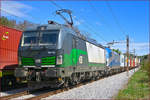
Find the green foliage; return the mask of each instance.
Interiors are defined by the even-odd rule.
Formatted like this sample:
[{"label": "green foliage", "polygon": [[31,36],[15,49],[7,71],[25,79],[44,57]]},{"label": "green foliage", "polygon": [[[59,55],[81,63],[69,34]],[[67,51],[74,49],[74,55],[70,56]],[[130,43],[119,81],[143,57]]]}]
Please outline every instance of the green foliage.
[{"label": "green foliage", "polygon": [[142,55],[144,56],[139,56],[139,57],[142,61],[148,59],[148,55]]},{"label": "green foliage", "polygon": [[21,21],[17,23],[16,24],[16,20],[10,20],[3,16],[0,18],[0,24],[6,26],[13,28],[20,29],[18,30],[23,30],[28,27],[35,25],[34,24],[28,21],[24,20],[25,21]]},{"label": "green foliage", "polygon": [[149,65],[150,62],[147,60],[143,60],[141,63],[141,69],[146,71],[149,72],[150,68],[150,63]]},{"label": "green foliage", "polygon": [[150,61],[148,59],[148,55],[146,55],[138,57],[142,60],[141,63],[141,67],[139,71],[138,71],[133,75],[128,83],[128,84],[125,89],[121,90],[120,91],[118,94],[118,96],[116,96],[116,99],[126,99],[130,100],[139,99],[149,99],[150,89]]},{"label": "green foliage", "polygon": [[119,49],[112,49],[113,51],[119,54],[121,54],[121,50],[120,52]]},{"label": "green foliage", "polygon": [[3,15],[0,19],[0,24],[6,26],[13,28],[15,25],[15,21],[13,20],[9,20],[5,17]]},{"label": "green foliage", "polygon": [[118,96],[115,97],[115,99],[119,99],[120,100],[125,99],[129,100],[142,99],[148,99],[149,97],[150,92],[149,81],[149,77],[147,73],[147,71],[141,69],[135,73],[130,79],[126,87],[125,88],[125,89],[119,91]]}]

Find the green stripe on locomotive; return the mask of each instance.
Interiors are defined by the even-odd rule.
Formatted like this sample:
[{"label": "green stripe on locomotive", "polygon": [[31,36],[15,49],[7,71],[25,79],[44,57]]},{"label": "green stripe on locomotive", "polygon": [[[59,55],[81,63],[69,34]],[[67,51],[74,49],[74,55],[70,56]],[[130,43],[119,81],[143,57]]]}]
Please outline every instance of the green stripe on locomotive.
[{"label": "green stripe on locomotive", "polygon": [[33,58],[26,58],[24,57],[21,59],[22,65],[35,65],[35,62]]},{"label": "green stripe on locomotive", "polygon": [[41,66],[42,65],[55,65],[56,63],[56,57],[54,56],[50,57],[48,57],[42,58]]},{"label": "green stripe on locomotive", "polygon": [[98,67],[105,67],[106,64],[104,63],[89,63],[88,66],[93,67],[91,66]]},{"label": "green stripe on locomotive", "polygon": [[63,63],[60,67],[65,67],[72,66],[76,66],[79,60],[79,56],[82,55],[87,55],[87,52],[79,49],[74,49],[76,48],[72,49],[70,54],[64,54]]},{"label": "green stripe on locomotive", "polygon": [[[72,49],[71,53],[69,54],[64,54],[64,58],[63,63],[60,67],[76,66],[77,65],[79,61],[79,57],[82,55],[86,55],[87,58],[87,56],[87,52],[79,49]],[[90,63],[89,64],[87,60],[88,58],[84,59],[83,61],[84,63],[88,63],[88,67],[89,66],[90,66],[93,67],[91,66],[100,67],[105,67],[105,63]]]},{"label": "green stripe on locomotive", "polygon": [[[50,57],[42,57],[41,60],[41,65],[55,65],[56,63],[56,57],[54,56]],[[35,66],[35,60],[32,58],[27,58],[23,57],[22,60],[22,65],[24,66],[28,65],[33,66]]]}]

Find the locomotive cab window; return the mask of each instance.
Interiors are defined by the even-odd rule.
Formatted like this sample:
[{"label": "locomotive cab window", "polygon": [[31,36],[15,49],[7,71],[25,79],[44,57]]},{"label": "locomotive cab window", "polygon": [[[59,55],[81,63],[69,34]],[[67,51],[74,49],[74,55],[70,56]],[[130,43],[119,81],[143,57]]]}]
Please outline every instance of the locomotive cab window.
[{"label": "locomotive cab window", "polygon": [[34,44],[38,43],[38,37],[39,33],[34,31],[27,31],[23,33],[22,45],[25,45],[23,46],[27,45]]},{"label": "locomotive cab window", "polygon": [[40,46],[41,45],[56,45],[57,44],[58,36],[59,31],[57,30],[53,30],[49,31],[41,32]]},{"label": "locomotive cab window", "polygon": [[56,45],[58,40],[58,36],[59,30],[49,30],[45,31],[40,31],[42,32],[38,31],[28,31],[24,32],[22,40],[22,46],[26,46],[37,45]]}]

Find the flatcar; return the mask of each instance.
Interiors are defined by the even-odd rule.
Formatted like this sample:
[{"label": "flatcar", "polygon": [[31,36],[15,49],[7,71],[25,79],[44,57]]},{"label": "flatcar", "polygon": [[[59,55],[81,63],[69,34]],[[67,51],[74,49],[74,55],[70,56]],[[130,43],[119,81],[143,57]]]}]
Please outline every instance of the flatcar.
[{"label": "flatcar", "polygon": [[22,31],[11,28],[4,26],[0,25],[0,90],[2,91],[10,89],[14,87],[16,83],[16,79],[14,75],[14,71],[17,66],[18,68],[18,48],[20,40],[22,33]]}]

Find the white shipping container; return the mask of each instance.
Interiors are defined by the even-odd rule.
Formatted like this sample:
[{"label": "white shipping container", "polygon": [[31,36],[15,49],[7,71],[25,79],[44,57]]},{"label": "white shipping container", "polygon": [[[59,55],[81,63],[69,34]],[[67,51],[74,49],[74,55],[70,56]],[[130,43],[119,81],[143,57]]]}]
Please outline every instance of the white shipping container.
[{"label": "white shipping container", "polygon": [[120,57],[120,66],[123,67],[125,66],[125,59],[124,55],[121,54]]},{"label": "white shipping container", "polygon": [[135,66],[138,66],[140,62],[140,58],[139,60],[137,56],[135,59]]},{"label": "white shipping container", "polygon": [[105,50],[102,48],[96,46],[87,42],[86,43],[87,50],[88,56],[88,61],[91,63],[105,63]]}]

